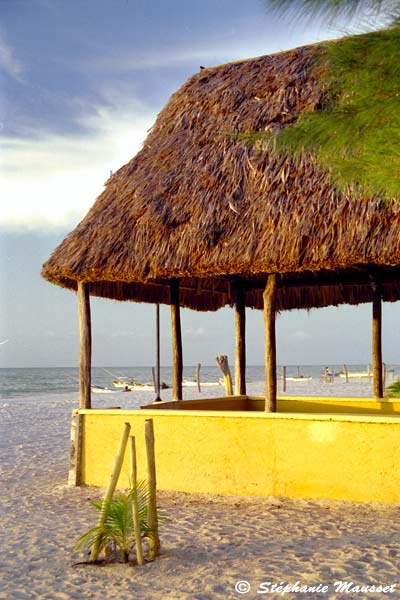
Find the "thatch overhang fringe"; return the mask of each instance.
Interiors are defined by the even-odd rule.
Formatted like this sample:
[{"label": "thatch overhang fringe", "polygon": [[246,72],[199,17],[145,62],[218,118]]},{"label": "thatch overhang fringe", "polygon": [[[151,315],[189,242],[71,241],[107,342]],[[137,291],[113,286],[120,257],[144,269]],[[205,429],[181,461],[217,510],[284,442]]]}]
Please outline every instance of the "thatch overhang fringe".
[{"label": "thatch overhang fringe", "polygon": [[[308,272],[280,275],[277,294],[277,311],[301,308],[336,306],[343,304],[357,305],[361,303],[372,302],[374,298],[374,282],[379,282],[379,294],[383,301],[394,302],[400,298],[400,268],[365,269],[361,268],[352,270]],[[213,278],[181,278],[180,283],[180,306],[201,311],[215,311],[225,306],[234,306],[233,286],[239,282],[243,286],[245,303],[248,308],[263,309],[262,295],[267,276],[263,275],[238,279],[224,276]],[[88,283],[91,296],[105,297],[120,301],[133,301],[151,303],[171,304],[169,281],[150,282],[146,283],[114,281],[96,281]],[[69,289],[76,290],[77,282],[73,280],[63,280],[60,284]]]},{"label": "thatch overhang fringe", "polygon": [[239,133],[290,126],[303,111],[316,109],[324,96],[317,59],[323,51],[323,46],[309,46],[283,53],[202,70],[175,93],[159,116],[142,149],[130,162],[113,175],[87,216],[56,250],[44,266],[42,274],[48,281],[76,290],[78,280],[90,282],[90,294],[119,300],[170,303],[169,279],[180,279],[180,305],[199,310],[214,310],[233,303],[232,285],[239,279],[245,286],[245,305],[255,308],[262,308],[262,291],[268,273],[280,273],[277,300],[277,310],[370,302],[373,297],[372,285],[378,282],[383,300],[400,300],[400,204],[375,198],[362,198],[337,192],[328,173],[321,171],[310,157],[296,164],[289,158],[280,158],[235,137]]}]

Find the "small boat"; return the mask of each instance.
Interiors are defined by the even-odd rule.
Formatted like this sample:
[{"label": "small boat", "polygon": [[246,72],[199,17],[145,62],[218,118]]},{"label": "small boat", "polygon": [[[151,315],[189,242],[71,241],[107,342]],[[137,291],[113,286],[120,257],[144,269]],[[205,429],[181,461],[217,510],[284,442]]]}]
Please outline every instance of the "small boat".
[{"label": "small boat", "polygon": [[[195,381],[183,379],[182,382],[182,386],[185,387],[197,387],[199,384]],[[220,380],[219,382],[200,382],[200,386],[203,387],[209,387],[222,385],[221,384]]]},{"label": "small boat", "polygon": [[[114,381],[113,384],[117,387],[122,389],[120,390],[126,392],[129,391],[148,391],[155,392],[155,388],[153,383],[141,383],[134,380],[129,381],[131,382]],[[160,383],[160,389],[169,389],[171,385],[169,385],[164,382]]]},{"label": "small boat", "polygon": [[[350,372],[349,370],[347,374],[348,378],[372,378],[373,376],[372,370],[371,372]],[[346,374],[340,371],[339,376],[339,377],[344,378],[346,378]]]},{"label": "small boat", "polygon": [[118,393],[117,392],[117,390],[115,390],[107,388],[100,386],[95,385],[91,385],[91,391],[95,393],[108,394]]},{"label": "small boat", "polygon": [[137,384],[136,380],[130,377],[119,377],[119,378],[113,381],[114,388],[115,387],[122,388],[133,386]]},{"label": "small boat", "polygon": [[141,384],[141,383],[136,382],[133,384],[129,385],[125,385],[123,391],[150,391],[154,392],[154,384],[150,383]]}]

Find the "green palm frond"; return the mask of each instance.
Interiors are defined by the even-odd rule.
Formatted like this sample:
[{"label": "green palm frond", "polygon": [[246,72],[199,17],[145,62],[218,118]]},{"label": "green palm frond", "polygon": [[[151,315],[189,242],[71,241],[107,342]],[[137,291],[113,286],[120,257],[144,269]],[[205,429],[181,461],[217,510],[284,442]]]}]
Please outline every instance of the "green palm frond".
[{"label": "green palm frond", "polygon": [[79,551],[89,549],[91,549],[93,545],[98,544],[99,550],[99,554],[106,551],[108,549],[112,550],[112,549],[117,548],[123,552],[124,545],[119,531],[107,525],[102,526],[96,526],[78,538],[73,551]]},{"label": "green palm frond", "polygon": [[386,388],[389,397],[400,397],[400,380],[398,380]]},{"label": "green palm frond", "polygon": [[274,9],[279,13],[311,18],[322,17],[329,21],[341,16],[352,17],[363,12],[370,15],[370,19],[385,18],[391,22],[399,15],[400,3],[398,0],[264,0],[266,5]]},{"label": "green palm frond", "polygon": [[328,170],[337,188],[369,195],[378,195],[387,199],[400,199],[400,29],[399,25],[362,35],[345,38],[333,44],[326,44],[318,62],[318,67],[324,88],[326,92],[324,101],[318,109],[302,113],[295,123],[276,132],[258,132],[245,136],[253,140],[261,140],[268,150],[297,159],[304,155],[313,156],[323,169]]}]

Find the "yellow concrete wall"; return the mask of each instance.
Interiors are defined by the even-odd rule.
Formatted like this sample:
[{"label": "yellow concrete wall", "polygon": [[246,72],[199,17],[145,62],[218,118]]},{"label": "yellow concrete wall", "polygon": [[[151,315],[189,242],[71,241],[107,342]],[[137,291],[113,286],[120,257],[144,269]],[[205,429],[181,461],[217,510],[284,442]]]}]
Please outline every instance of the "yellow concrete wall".
[{"label": "yellow concrete wall", "polygon": [[[79,410],[84,416],[82,469],[83,483],[102,487],[108,482],[124,422],[130,422],[137,441],[139,478],[145,478],[144,424],[145,418],[153,418],[155,432],[158,488],[164,490],[226,494],[346,499],[358,501],[400,501],[400,421],[397,417],[336,415],[284,415],[256,412],[218,412],[159,410]],[[127,456],[119,484],[123,487],[128,485],[129,461]]]}]

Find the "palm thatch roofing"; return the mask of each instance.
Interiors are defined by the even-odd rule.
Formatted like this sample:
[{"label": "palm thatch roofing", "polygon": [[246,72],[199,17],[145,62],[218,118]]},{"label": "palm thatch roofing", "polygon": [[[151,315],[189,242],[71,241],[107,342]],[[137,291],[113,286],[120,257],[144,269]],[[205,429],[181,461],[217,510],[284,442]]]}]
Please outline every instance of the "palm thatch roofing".
[{"label": "palm thatch roofing", "polygon": [[90,282],[90,294],[114,299],[170,303],[170,279],[180,279],[180,305],[199,310],[214,310],[234,302],[235,285],[244,287],[246,306],[262,308],[262,293],[268,273],[279,273],[277,309],[306,308],[371,301],[376,291],[388,302],[400,299],[400,207],[398,203],[338,192],[328,173],[322,171],[310,156],[295,163],[288,157],[280,157],[254,144],[238,139],[237,134],[292,125],[303,111],[318,108],[325,94],[316,60],[324,50],[316,45],[201,70],[174,94],[159,115],[140,152],[109,179],[104,190],[84,219],[54,252],[43,268],[43,276],[51,282],[75,290],[79,281]]}]

